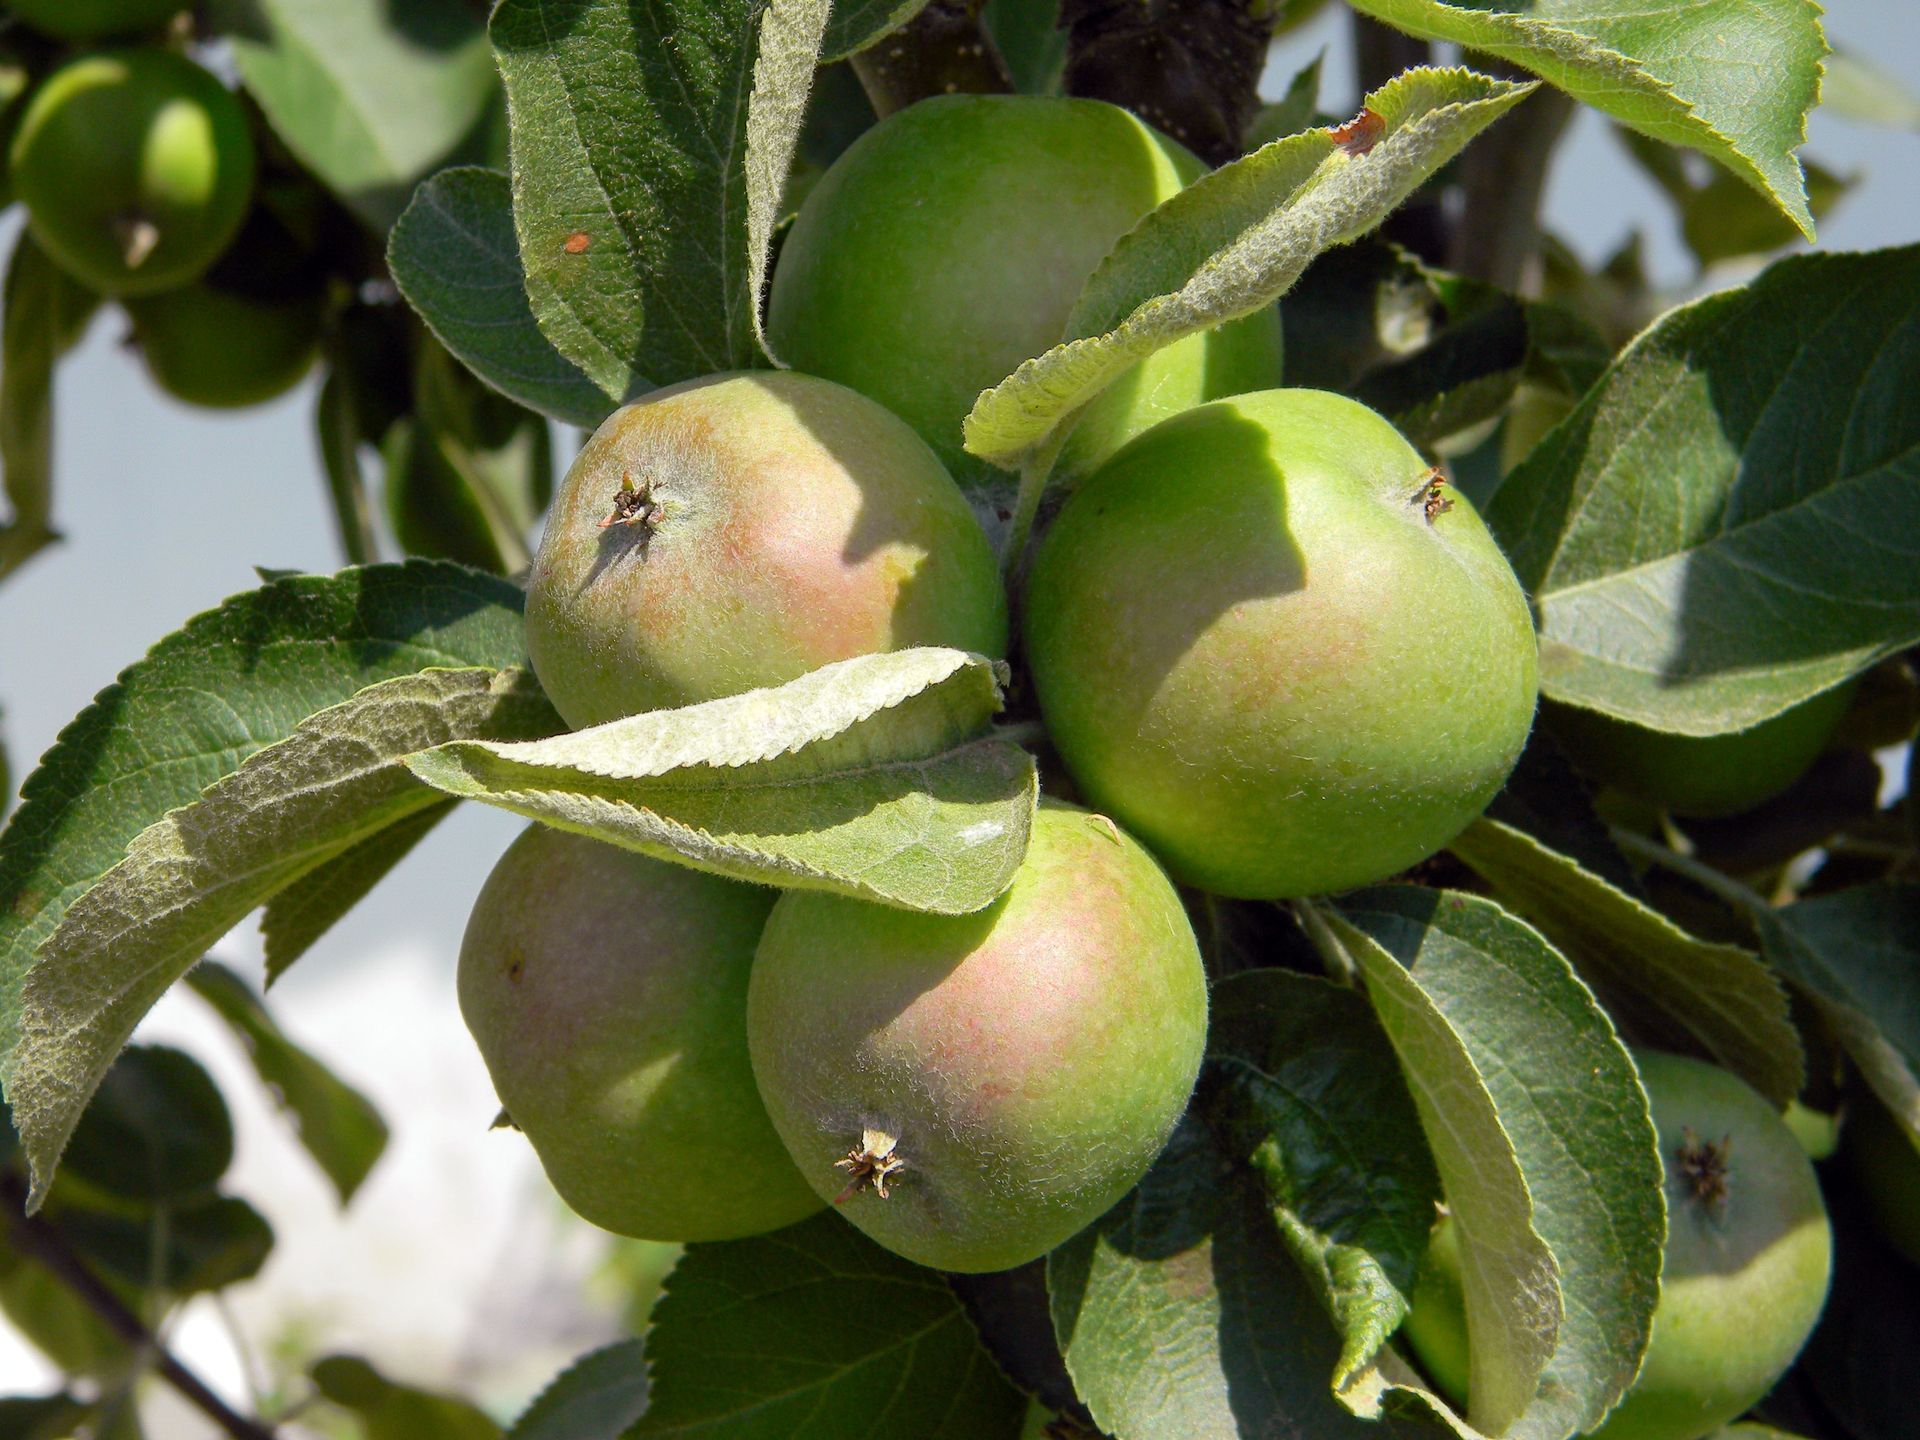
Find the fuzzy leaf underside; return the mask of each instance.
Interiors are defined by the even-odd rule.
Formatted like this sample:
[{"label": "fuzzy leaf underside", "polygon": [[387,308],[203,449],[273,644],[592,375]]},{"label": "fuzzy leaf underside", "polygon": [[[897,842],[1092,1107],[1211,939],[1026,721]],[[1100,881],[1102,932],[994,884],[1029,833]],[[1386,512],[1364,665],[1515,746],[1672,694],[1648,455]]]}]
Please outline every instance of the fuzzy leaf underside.
[{"label": "fuzzy leaf underside", "polygon": [[1794,150],[1805,140],[1805,119],[1819,97],[1822,58],[1827,54],[1818,5],[1809,0],[1502,0],[1473,5],[1438,0],[1352,0],[1355,9],[1426,39],[1453,42],[1523,67],[1642,133],[1706,153],[1767,196],[1811,240],[1814,227]]},{"label": "fuzzy leaf underside", "polygon": [[455,743],[407,758],[417,776],[449,794],[483,801],[571,831],[751,882],[827,890],[902,907],[958,914],[982,908],[1004,890],[1023,856],[1038,793],[1032,757],[1011,743],[981,736],[1000,701],[995,663],[959,651],[925,648],[840,661],[783,685],[671,711],[651,712],[532,744]]},{"label": "fuzzy leaf underside", "polygon": [[1700,736],[1750,728],[1920,640],[1920,408],[1911,404],[1912,376],[1920,371],[1920,245],[1878,252],[1791,257],[1750,283],[1672,310],[1641,334],[1566,419],[1501,486],[1485,512],[1539,613],[1541,689],[1550,697],[1658,730]]},{"label": "fuzzy leaf underside", "polygon": [[1698,939],[1638,899],[1519,829],[1484,816],[1449,844],[1453,853],[1488,881],[1505,902],[1545,932],[1607,999],[1628,1011],[1651,1042],[1683,1050],[1700,1049],[1782,1107],[1799,1093],[1805,1078],[1802,1049],[1783,988],[1751,950]]},{"label": "fuzzy leaf underside", "polygon": [[[1654,1129],[1634,1066],[1608,1016],[1568,963],[1541,935],[1484,897],[1402,886],[1363,892],[1340,902],[1344,919],[1389,952],[1462,1040],[1493,1102],[1502,1131],[1512,1143],[1532,1206],[1532,1225],[1552,1253],[1563,1312],[1538,1391],[1509,1427],[1475,1419],[1483,1428],[1521,1440],[1558,1440],[1596,1427],[1636,1375],[1652,1328],[1665,1240],[1663,1172]],[[1472,1213],[1459,1207],[1449,1186],[1464,1251],[1479,1244]],[[1429,1100],[1437,1116],[1447,1116],[1451,1101],[1436,1091]],[[1471,1324],[1474,1364],[1482,1363],[1482,1336]]]},{"label": "fuzzy leaf underside", "polygon": [[21,803],[0,833],[0,1055],[11,1049],[17,1035],[19,988],[37,950],[75,899],[120,859],[135,836],[237,768],[248,755],[289,735],[307,717],[377,682],[434,666],[503,668],[525,663],[520,591],[499,578],[440,561],[352,568],[333,576],[287,576],[231,598],[160,641],[66,727],[21,789]]},{"label": "fuzzy leaf underside", "polygon": [[8,1059],[4,1087],[34,1178],[34,1200],[43,1197],[73,1126],[105,1071],[148,1009],[211,945],[275,891],[383,827],[436,801],[398,760],[458,736],[550,735],[561,723],[526,671],[431,670],[386,681],[303,721],[289,738],[255,754],[196,800],[140,833],[122,860],[73,903],[44,945],[23,986],[19,1042]]},{"label": "fuzzy leaf underside", "polygon": [[397,286],[442,344],[481,379],[507,397],[547,416],[591,431],[625,395],[608,393],[557,351],[540,329],[529,302],[513,221],[511,184],[505,174],[478,167],[457,167],[440,172],[419,187],[389,236],[388,262]]},{"label": "fuzzy leaf underside", "polygon": [[747,271],[755,340],[764,352],[773,355],[766,336],[762,301],[769,277],[773,234],[780,221],[787,181],[806,116],[811,88],[831,10],[830,0],[768,0],[760,25],[747,118],[747,145],[745,161],[748,242]]},{"label": "fuzzy leaf underside", "polygon": [[866,48],[911,19],[927,4],[929,0],[847,0],[833,6],[822,45],[822,57],[827,60],[838,60]]},{"label": "fuzzy leaf underside", "polygon": [[1324,130],[1311,130],[1277,141],[1204,177],[1170,199],[1124,236],[1089,280],[1068,321],[1066,340],[981,395],[964,423],[968,451],[1010,470],[1071,423],[1071,417],[1137,361],[1182,337],[1251,313],[1279,299],[1318,253],[1364,235],[1471,139],[1532,89],[1460,70],[1418,69],[1402,74],[1368,97],[1366,105],[1385,122],[1380,138],[1365,154],[1349,154]]}]

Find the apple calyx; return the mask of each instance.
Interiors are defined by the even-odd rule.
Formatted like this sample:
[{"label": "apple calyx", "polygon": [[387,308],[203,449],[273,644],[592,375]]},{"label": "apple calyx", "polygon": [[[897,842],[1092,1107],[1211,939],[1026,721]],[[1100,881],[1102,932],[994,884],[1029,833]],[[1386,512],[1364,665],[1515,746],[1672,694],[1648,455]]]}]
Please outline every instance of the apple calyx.
[{"label": "apple calyx", "polygon": [[891,1177],[907,1167],[907,1162],[896,1154],[898,1138],[881,1130],[867,1126],[862,1133],[861,1143],[834,1165],[849,1172],[851,1178],[848,1184],[832,1202],[839,1206],[870,1185],[881,1200],[889,1198]]},{"label": "apple calyx", "polygon": [[651,536],[665,517],[664,507],[658,503],[653,480],[649,478],[636,485],[631,470],[623,470],[620,487],[614,496],[612,512],[598,523],[602,530],[615,526],[641,525],[644,535]]},{"label": "apple calyx", "polygon": [[1720,1142],[1702,1141],[1690,1127],[1682,1130],[1682,1140],[1675,1152],[1677,1173],[1683,1179],[1692,1198],[1717,1216],[1725,1207],[1729,1195],[1727,1158],[1730,1150],[1731,1136],[1723,1137]]}]

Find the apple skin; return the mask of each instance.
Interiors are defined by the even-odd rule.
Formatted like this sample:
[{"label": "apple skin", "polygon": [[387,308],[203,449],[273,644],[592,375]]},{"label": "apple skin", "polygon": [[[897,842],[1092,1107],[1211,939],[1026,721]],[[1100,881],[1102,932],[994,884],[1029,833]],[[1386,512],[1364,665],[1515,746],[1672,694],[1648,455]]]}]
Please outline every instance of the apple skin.
[{"label": "apple skin", "polygon": [[1848,710],[1858,682],[1848,682],[1819,694],[1747,730],[1699,738],[1656,731],[1594,712],[1561,705],[1547,706],[1544,720],[1574,764],[1591,778],[1684,816],[1707,818],[1743,813],[1785,790],[1814,763]]},{"label": "apple skin", "polygon": [[[1179,898],[1150,855],[1103,817],[1049,803],[1037,813],[1029,851],[1008,893],[980,913],[955,918],[898,910],[813,892],[783,894],[762,938],[749,989],[748,1028],[754,1072],[775,1127],[818,1196],[842,1201],[845,1217],[884,1247],[921,1264],[963,1273],[1007,1269],[1044,1254],[1108,1210],[1148,1169],[1187,1104],[1205,1048],[1206,984],[1198,949]],[[893,1137],[904,1165],[884,1198],[869,1184],[848,1195],[849,1173],[837,1167],[871,1127]]]},{"label": "apple skin", "polygon": [[1862,1092],[1852,1106],[1842,1133],[1842,1149],[1882,1234],[1893,1247],[1916,1266],[1920,1266],[1920,1150],[1876,1096]]},{"label": "apple skin", "polygon": [[[206,69],[172,52],[152,47],[102,52],[72,60],[49,75],[33,94],[12,141],[11,162],[15,192],[25,204],[30,230],[52,258],[85,284],[106,295],[150,294],[186,283],[207,269],[233,239],[245,218],[254,183],[257,156],[241,103]],[[153,228],[155,239],[145,254],[129,257],[126,226],[136,220]]]},{"label": "apple skin", "polygon": [[183,9],[187,0],[9,0],[8,9],[35,31],[70,42],[87,43],[108,37],[156,31]]},{"label": "apple skin", "polygon": [[1143,838],[1178,880],[1230,897],[1269,899],[1331,892],[1373,882],[1431,855],[1480,814],[1517,760],[1529,729],[1537,693],[1535,632],[1511,568],[1464,497],[1429,522],[1420,501],[1427,465],[1385,420],[1347,397],[1311,390],[1277,390],[1211,403],[1166,421],[1119,452],[1068,500],[1037,553],[1026,598],[1027,659],[1053,743],[1088,800]]},{"label": "apple skin", "polygon": [[[1832,1233],[1813,1167],[1787,1124],[1764,1098],[1726,1070],[1691,1058],[1638,1050],[1634,1056],[1650,1101],[1666,1175],[1668,1229],[1659,1299],[1642,1368],[1617,1408],[1590,1435],[1593,1440],[1700,1440],[1759,1401],[1791,1364],[1814,1327],[1824,1304],[1831,1272]],[[1466,1324],[1455,1221],[1448,1215],[1437,1225],[1401,1332],[1442,1393],[1463,1406],[1467,1399]],[[1726,1198],[1716,1206],[1700,1198],[1675,1162],[1683,1146],[1725,1141]]]},{"label": "apple skin", "polygon": [[200,282],[152,296],[129,300],[127,307],[135,335],[150,374],[163,390],[186,403],[210,408],[236,408],[254,405],[279,396],[297,384],[312,367],[321,335],[323,303],[319,295],[270,301],[242,296]]},{"label": "apple skin", "polygon": [[[527,588],[526,629],[532,666],[562,716],[577,729],[647,710],[681,706],[787,682],[834,660],[923,645],[942,645],[998,657],[1007,643],[1006,598],[991,547],[963,496],[923,441],[877,403],[828,381],[788,371],[717,375],[666,388],[615,412],[590,439],[558,488]],[[602,527],[626,473],[651,484],[662,515],[657,524]]]},{"label": "apple skin", "polygon": [[472,910],[459,960],[458,1001],[508,1115],[532,1143],[554,1188],[578,1214],[602,1228],[642,1239],[688,1241],[736,1238],[786,1227],[821,1208],[773,1131],[754,1085],[746,1044],[745,1003],[754,946],[777,893],[652,859],[577,835],[534,824],[513,843],[488,877]]},{"label": "apple skin", "polygon": [[[781,252],[769,295],[768,334],[775,352],[796,368],[835,379],[884,403],[914,426],[966,488],[997,474],[963,449],[961,424],[979,394],[1058,343],[1084,283],[1123,233],[1206,170],[1198,158],[1123,109],[1091,99],[958,95],[924,99],[869,130],[839,157],[808,195]],[[1187,337],[1134,367],[1088,408],[1057,464],[1062,476],[1085,472],[1156,421],[1208,399],[1279,384],[1282,346],[1278,308],[1270,307],[1209,333]]]}]

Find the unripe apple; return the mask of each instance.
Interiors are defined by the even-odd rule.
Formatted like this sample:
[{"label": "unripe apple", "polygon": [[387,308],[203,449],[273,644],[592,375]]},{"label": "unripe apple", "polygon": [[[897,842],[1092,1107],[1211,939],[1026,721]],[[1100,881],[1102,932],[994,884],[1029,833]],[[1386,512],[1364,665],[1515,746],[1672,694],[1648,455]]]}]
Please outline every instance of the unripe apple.
[{"label": "unripe apple", "polygon": [[[1085,282],[1122,234],[1206,170],[1196,157],[1125,110],[1096,100],[957,94],[923,100],[873,127],[841,155],[808,195],[782,249],[768,300],[769,341],[786,362],[869,394],[903,417],[928,441],[964,486],[974,483],[985,467],[962,449],[962,422],[980,393],[1062,340],[1066,320]],[[1064,474],[1084,471],[1156,421],[1204,400],[1280,383],[1281,343],[1278,310],[1272,308],[1165,348],[1127,373],[1088,408],[1059,463]]]},{"label": "unripe apple", "polygon": [[1008,892],[984,911],[958,918],[898,910],[808,891],[783,894],[762,938],[749,992],[748,1025],[754,1072],[776,1128],[814,1191],[880,1244],[918,1263],[954,1271],[999,1271],[1043,1255],[1103,1213],[1148,1169],[1187,1104],[1206,1041],[1206,984],[1196,943],[1179,898],[1148,853],[1103,817],[1051,804],[1037,812],[1029,850]]},{"label": "unripe apple", "polygon": [[31,28],[56,38],[78,43],[157,30],[186,6],[186,0],[8,0],[8,9]]},{"label": "unripe apple", "polygon": [[205,271],[232,240],[244,219],[255,179],[255,147],[240,102],[211,73],[182,56],[156,47],[103,52],[72,60],[49,75],[33,94],[12,142],[11,161],[16,194],[24,202],[31,231],[52,258],[89,287],[108,295],[149,294],[181,285]]},{"label": "unripe apple", "polygon": [[1743,731],[1698,737],[1656,731],[1591,711],[1556,704],[1546,710],[1546,723],[1574,763],[1594,779],[1684,816],[1712,817],[1736,814],[1755,807],[1786,789],[1818,759],[1850,705],[1857,683],[1851,681],[1815,696]]},{"label": "unripe apple", "polygon": [[[1664,1166],[1668,1227],[1658,1302],[1641,1370],[1616,1409],[1589,1435],[1595,1440],[1699,1440],[1751,1407],[1789,1367],[1821,1315],[1831,1269],[1831,1231],[1816,1177],[1797,1139],[1773,1107],[1735,1075],[1699,1060],[1645,1051],[1634,1056],[1650,1103]],[[1402,1332],[1435,1384],[1459,1404],[1467,1403],[1467,1333],[1456,1222],[1447,1216],[1436,1227]]]},{"label": "unripe apple", "polygon": [[199,406],[229,408],[248,406],[276,397],[295,386],[311,368],[319,344],[323,305],[319,294],[277,300],[257,299],[197,282],[153,296],[133,299],[126,304],[134,334],[150,373],[161,388],[182,401]]},{"label": "unripe apple", "polygon": [[1212,403],[1168,420],[1122,449],[1068,500],[1036,555],[1026,606],[1026,650],[1042,711],[1057,749],[1089,801],[1141,836],[1179,880],[1231,897],[1276,898],[1338,891],[1389,876],[1438,850],[1481,812],[1518,759],[1536,699],[1536,646],[1529,611],[1513,573],[1468,501],[1433,489],[1427,465],[1390,424],[1355,401],[1323,391],[1278,390]]},{"label": "unripe apple", "polygon": [[714,376],[669,387],[615,412],[584,446],[557,491],[527,588],[526,631],[532,666],[562,716],[577,729],[646,710],[686,705],[792,680],[833,660],[923,645],[942,645],[999,657],[1006,646],[1006,600],[991,547],[968,505],[931,451],[906,425],[871,400],[832,382],[790,372],[767,371]]},{"label": "unripe apple", "polygon": [[754,1085],[747,1048],[745,1003],[754,949],[776,893],[664,862],[536,824],[510,846],[484,884],[469,920],[459,962],[458,999],[506,1113],[533,1145],[556,1191],[581,1216],[608,1230],[647,1239],[687,1241],[733,1238],[785,1227],[821,1207],[776,1137]]}]

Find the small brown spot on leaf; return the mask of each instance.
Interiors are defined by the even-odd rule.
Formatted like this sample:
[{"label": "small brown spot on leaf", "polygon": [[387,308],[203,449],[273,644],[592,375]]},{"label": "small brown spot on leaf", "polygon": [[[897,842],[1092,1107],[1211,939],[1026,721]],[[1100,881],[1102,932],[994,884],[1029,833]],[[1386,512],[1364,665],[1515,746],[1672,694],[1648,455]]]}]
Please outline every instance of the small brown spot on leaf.
[{"label": "small brown spot on leaf", "polygon": [[1350,157],[1359,157],[1369,152],[1385,134],[1385,118],[1369,107],[1364,107],[1354,118],[1342,124],[1329,128],[1327,133],[1334,144]]},{"label": "small brown spot on leaf", "polygon": [[578,255],[584,253],[589,249],[591,242],[591,236],[584,231],[571,233],[564,243],[565,253],[572,255]]}]

